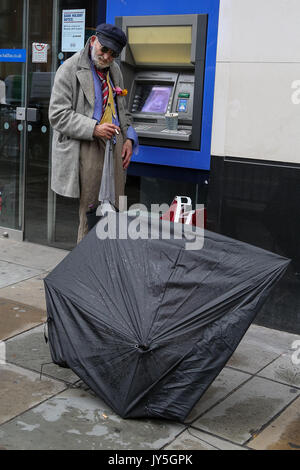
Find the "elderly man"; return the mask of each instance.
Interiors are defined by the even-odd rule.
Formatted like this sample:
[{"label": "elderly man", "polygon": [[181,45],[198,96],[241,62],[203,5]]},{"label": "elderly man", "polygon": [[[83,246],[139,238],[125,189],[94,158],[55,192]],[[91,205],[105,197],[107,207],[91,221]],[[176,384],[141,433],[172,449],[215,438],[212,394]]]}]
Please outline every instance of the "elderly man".
[{"label": "elderly man", "polygon": [[119,66],[113,61],[121,52],[127,41],[126,37],[122,30],[113,25],[107,24],[101,24],[96,28],[96,32],[88,41],[84,49],[65,61],[57,71],[51,96],[49,108],[49,119],[53,128],[52,157],[52,171],[51,188],[58,194],[70,197],[80,197],[78,243],[88,231],[86,213],[90,205],[98,205],[98,196],[101,182],[105,150],[107,140],[111,139],[113,146],[115,200],[118,207],[119,196],[124,194],[126,171],[133,152],[138,148],[138,141],[137,136],[133,128],[130,114],[127,110],[123,90],[123,79]]}]

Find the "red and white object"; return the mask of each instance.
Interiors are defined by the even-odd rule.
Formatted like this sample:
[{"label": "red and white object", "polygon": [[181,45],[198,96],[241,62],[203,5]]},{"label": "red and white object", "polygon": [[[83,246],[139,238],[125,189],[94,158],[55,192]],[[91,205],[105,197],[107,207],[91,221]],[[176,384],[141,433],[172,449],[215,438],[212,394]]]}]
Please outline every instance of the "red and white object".
[{"label": "red and white object", "polygon": [[196,210],[192,210],[192,205],[191,198],[186,196],[176,196],[171,204],[170,208],[167,212],[162,215],[161,219],[166,220],[177,223],[181,223],[200,227],[205,228],[206,224],[206,210],[204,207]]}]

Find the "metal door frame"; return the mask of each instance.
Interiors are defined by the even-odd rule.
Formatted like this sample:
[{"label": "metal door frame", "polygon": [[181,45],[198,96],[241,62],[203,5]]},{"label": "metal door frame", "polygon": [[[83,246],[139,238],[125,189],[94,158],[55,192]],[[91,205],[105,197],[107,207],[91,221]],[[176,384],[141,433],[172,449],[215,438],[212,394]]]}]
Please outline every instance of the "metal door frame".
[{"label": "metal door frame", "polygon": [[[27,174],[27,164],[29,152],[28,145],[28,128],[27,113],[25,110],[25,120],[22,122],[24,126],[24,130],[21,137],[20,146],[20,166],[19,189],[19,225],[20,229],[14,229],[0,225],[0,237],[7,238],[17,241],[23,241],[25,237],[25,233],[26,207],[25,203]],[[26,49],[26,61],[23,65],[22,72],[23,77],[22,82],[22,103],[27,111],[28,103],[29,46],[29,18],[30,0],[23,0],[23,20],[22,43],[23,48]],[[47,238],[48,242],[53,242],[55,237],[56,209],[56,196],[51,189],[50,185],[51,169],[51,165],[49,165],[48,172],[48,192],[47,215]],[[58,41],[58,26],[59,22],[58,17],[58,4],[59,0],[53,0],[52,19],[52,60],[51,71],[56,72],[56,60]],[[52,128],[50,128],[49,141],[49,162],[51,157]],[[52,83],[54,79],[54,73],[52,75]]]},{"label": "metal door frame", "polygon": [[[0,236],[18,241],[24,241],[24,225],[25,217],[24,219],[25,197],[25,182],[26,174],[25,176],[27,148],[27,119],[24,123],[24,130],[20,139],[20,150],[21,148],[20,157],[20,166],[19,189],[19,211],[18,215],[19,219],[19,225],[22,229],[16,229],[0,226]],[[28,35],[29,19],[29,0],[23,0],[23,17],[22,40],[22,45],[26,52],[26,60],[22,67],[22,101],[27,108],[28,100],[28,53],[29,39]]]}]

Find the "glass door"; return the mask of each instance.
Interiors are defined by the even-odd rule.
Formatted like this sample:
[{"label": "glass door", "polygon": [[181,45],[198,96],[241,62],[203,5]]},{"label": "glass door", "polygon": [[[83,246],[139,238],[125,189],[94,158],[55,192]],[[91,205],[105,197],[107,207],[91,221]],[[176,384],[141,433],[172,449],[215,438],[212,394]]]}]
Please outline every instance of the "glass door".
[{"label": "glass door", "polygon": [[97,24],[105,21],[105,3],[101,0],[49,0],[45,2],[38,0],[0,0],[0,181],[0,236],[4,232],[18,239],[70,249],[76,245],[78,221],[78,199],[61,197],[53,193],[50,187],[52,130],[49,124],[48,115],[49,102],[55,73],[60,64],[76,52],[72,43],[69,47],[62,47],[63,35],[62,11],[67,13],[83,9],[85,21],[81,33],[82,45],[94,31]]},{"label": "glass door", "polygon": [[25,240],[42,243],[55,240],[48,231],[48,195],[49,197],[49,205],[53,204],[53,197],[48,188],[49,177],[51,134],[48,118],[48,109],[53,77],[56,70],[56,62],[53,47],[53,30],[55,14],[53,10],[55,2],[51,1],[43,2],[39,0],[29,0],[28,27],[28,59],[27,82],[28,97],[27,102],[27,118],[26,122],[27,138],[25,193],[24,216],[25,214],[24,235]]},{"label": "glass door", "polygon": [[54,194],[50,188],[51,164],[51,152],[52,130],[49,124],[48,111],[51,90],[57,68],[77,51],[72,43],[70,48],[62,47],[63,37],[63,28],[62,13],[73,14],[75,10],[84,11],[84,25],[81,31],[81,46],[78,42],[79,49],[84,45],[89,36],[93,34],[99,17],[99,4],[103,4],[103,0],[55,0],[44,2],[37,0],[29,0],[28,47],[28,109],[32,109],[32,121],[27,123],[28,144],[27,152],[25,208],[25,239],[34,242],[51,245],[71,250],[76,244],[78,225],[78,212],[79,206],[78,199],[67,198]]},{"label": "glass door", "polygon": [[26,133],[23,125],[16,119],[17,108],[25,106],[26,98],[26,1],[22,2],[18,0],[0,0],[0,7],[0,234],[8,236],[10,234],[15,238],[22,240],[23,224],[24,178],[24,168],[26,141]]}]

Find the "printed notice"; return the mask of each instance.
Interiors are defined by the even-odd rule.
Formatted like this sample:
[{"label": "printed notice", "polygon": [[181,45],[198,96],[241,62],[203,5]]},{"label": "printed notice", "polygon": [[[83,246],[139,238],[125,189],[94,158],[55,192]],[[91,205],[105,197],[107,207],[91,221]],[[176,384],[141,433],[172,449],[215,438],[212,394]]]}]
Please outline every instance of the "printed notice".
[{"label": "printed notice", "polygon": [[47,58],[48,44],[40,43],[32,43],[32,62],[35,63],[47,63]]},{"label": "printed notice", "polygon": [[85,9],[76,9],[72,10],[62,10],[62,52],[76,52],[80,50],[84,47],[85,29]]}]

